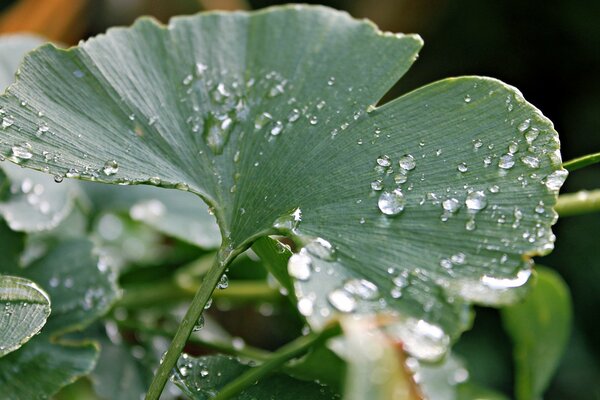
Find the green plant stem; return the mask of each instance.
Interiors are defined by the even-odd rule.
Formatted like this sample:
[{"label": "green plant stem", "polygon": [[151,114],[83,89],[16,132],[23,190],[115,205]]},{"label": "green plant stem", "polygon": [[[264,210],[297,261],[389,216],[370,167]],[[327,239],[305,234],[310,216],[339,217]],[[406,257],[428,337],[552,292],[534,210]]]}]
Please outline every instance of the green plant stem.
[{"label": "green plant stem", "polygon": [[573,159],[563,163],[564,168],[571,172],[596,163],[600,162],[600,153],[594,153]]},{"label": "green plant stem", "polygon": [[[227,342],[217,341],[208,341],[201,339],[196,336],[189,336],[188,342],[198,345],[204,348],[217,351],[223,353],[250,359],[261,362],[268,360],[271,355],[271,352],[245,345],[238,348]],[[173,337],[174,333],[164,329],[145,326],[136,321],[129,320],[117,321],[115,322],[121,327],[156,336],[169,337]]]},{"label": "green plant stem", "polygon": [[311,347],[324,341],[341,333],[340,325],[336,324],[328,327],[318,333],[312,333],[308,335],[300,337],[284,346],[275,352],[271,354],[270,358],[259,366],[249,370],[227,385],[215,396],[213,400],[225,400],[231,398],[246,388],[252,385],[258,380],[268,375],[275,370],[282,366],[291,359],[298,357],[308,351]]},{"label": "green plant stem", "polygon": [[555,209],[558,213],[560,217],[570,216],[594,212],[600,211],[600,190],[595,190],[591,191],[582,191],[575,193],[566,194],[559,196]]},{"label": "green plant stem", "polygon": [[221,277],[227,267],[236,254],[229,253],[225,256],[220,253],[221,256],[217,257],[213,265],[203,281],[202,285],[196,293],[166,353],[154,376],[147,393],[146,400],[158,400],[171,373],[172,368],[174,367],[195,325],[202,314],[204,308]]},{"label": "green plant stem", "polygon": [[[143,308],[158,305],[170,306],[172,303],[190,300],[201,285],[202,284],[195,282],[191,283],[189,281],[184,288],[172,281],[158,282],[150,284],[140,284],[125,286],[123,296],[117,305],[128,308]],[[225,299],[235,302],[258,302],[262,301],[273,302],[279,301],[282,297],[280,293],[276,289],[271,287],[264,281],[236,281],[231,282],[227,290],[221,291],[215,291],[212,296],[215,299]]]}]

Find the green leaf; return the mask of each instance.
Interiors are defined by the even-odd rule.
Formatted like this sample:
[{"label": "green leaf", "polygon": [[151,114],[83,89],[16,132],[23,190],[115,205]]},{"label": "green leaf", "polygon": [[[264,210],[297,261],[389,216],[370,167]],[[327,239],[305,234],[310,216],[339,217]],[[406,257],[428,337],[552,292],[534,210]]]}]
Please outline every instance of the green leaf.
[{"label": "green leaf", "polygon": [[79,192],[75,182],[66,182],[60,185],[56,184],[51,176],[34,171],[23,169],[9,163],[3,163],[2,168],[5,172],[10,182],[10,195],[0,203],[0,212],[13,231],[35,232],[52,229],[58,226],[69,214],[73,208],[75,198]]},{"label": "green leaf", "polygon": [[5,88],[14,81],[15,73],[24,55],[31,50],[39,46],[45,42],[41,37],[27,34],[17,34],[13,35],[6,35],[0,36],[0,92],[4,91]]},{"label": "green leaf", "polygon": [[217,248],[221,242],[220,233],[213,216],[209,214],[207,207],[192,194],[179,191],[163,190],[149,186],[126,187],[120,186],[116,187],[104,185],[87,184],[83,186],[97,210],[128,213],[132,219],[142,222],[165,234],[206,249]]},{"label": "green leaf", "polygon": [[268,270],[290,294],[294,292],[293,282],[287,271],[287,267],[288,261],[292,254],[291,250],[285,245],[280,242],[269,237],[264,237],[259,239],[253,244],[252,249],[261,259]]},{"label": "green leaf", "polygon": [[97,347],[92,344],[71,344],[53,343],[47,335],[42,334],[31,340],[18,350],[0,359],[0,386],[2,390],[2,398],[6,400],[27,400],[43,398],[49,398],[61,388],[87,374],[93,369],[98,353]]},{"label": "green leaf", "polygon": [[93,255],[93,246],[90,241],[83,239],[70,239],[59,243],[53,246],[44,257],[34,262],[26,268],[9,270],[8,272],[34,280],[46,290],[52,300],[52,312],[45,328],[45,332],[52,332],[56,334],[77,329],[82,329],[104,314],[116,299],[118,294],[115,275],[105,260]]},{"label": "green leaf", "polygon": [[0,315],[0,357],[4,356],[20,347],[25,343],[43,327],[50,313],[50,300],[47,294],[38,286],[32,281],[14,276],[0,275],[0,307],[3,311]]},{"label": "green leaf", "polygon": [[572,318],[572,309],[570,293],[566,284],[557,273],[549,269],[537,266],[537,282],[523,302],[501,309],[504,326],[514,342],[514,349],[516,388],[516,399],[521,400],[528,400],[537,399],[541,397],[556,369],[563,354],[570,334]]},{"label": "green leaf", "polygon": [[[551,123],[515,89],[494,79],[475,77],[448,79],[423,87],[379,107],[374,106],[412,64],[423,41],[417,36],[381,33],[372,24],[323,7],[286,6],[255,13],[214,13],[173,19],[167,28],[143,18],[131,28],[118,28],[66,51],[47,45],[31,53],[22,65],[19,80],[0,100],[4,123],[0,152],[14,162],[57,175],[111,183],[134,184],[145,183],[195,192],[211,206],[223,234],[222,258],[239,253],[262,235],[287,234],[303,247],[287,268],[294,279],[299,308],[314,328],[321,329],[327,321],[344,313],[391,313],[389,333],[404,343],[408,352],[421,358],[438,359],[453,339],[469,326],[469,311],[463,300],[495,305],[516,301],[530,274],[529,256],[547,253],[553,246],[551,227],[557,217],[552,208],[567,171],[561,169],[558,137]],[[35,135],[43,123],[52,134]]]},{"label": "green leaf", "polygon": [[[192,399],[201,400],[207,400],[214,397],[221,388],[251,368],[232,357],[222,355],[206,356],[195,358],[185,354],[180,359],[173,375],[173,380],[182,391]],[[245,389],[232,399],[239,400],[266,399],[273,398],[280,400],[313,399],[336,399],[340,398],[326,387],[313,382],[300,381],[283,374],[276,374],[260,380],[256,384]]]}]

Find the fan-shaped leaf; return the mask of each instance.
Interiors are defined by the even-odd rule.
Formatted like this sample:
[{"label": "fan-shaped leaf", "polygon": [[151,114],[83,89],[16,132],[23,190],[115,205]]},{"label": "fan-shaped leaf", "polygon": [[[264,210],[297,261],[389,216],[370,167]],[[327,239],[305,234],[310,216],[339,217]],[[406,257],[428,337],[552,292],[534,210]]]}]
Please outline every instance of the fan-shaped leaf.
[{"label": "fan-shaped leaf", "polygon": [[[321,7],[291,6],[255,13],[215,13],[173,19],[166,28],[144,18],[128,29],[116,29],[65,52],[48,44],[25,59],[19,79],[0,100],[4,120],[0,151],[13,162],[54,174],[112,183],[146,183],[192,191],[208,201],[223,232],[223,254],[240,251],[261,235],[280,233],[291,235],[304,248],[290,260],[289,271],[294,280],[300,310],[317,329],[335,314],[383,312],[394,316],[388,332],[404,342],[406,350],[422,358],[436,358],[468,324],[469,314],[462,300],[501,304],[515,300],[515,287],[523,286],[530,274],[529,256],[552,249],[555,197],[567,173],[561,167],[558,138],[550,122],[515,89],[493,79],[473,77],[443,80],[405,95],[381,107],[373,107],[416,58],[422,40],[416,36],[381,33],[370,23],[351,19],[348,15]],[[40,126],[48,126],[48,132],[36,136]]]}]

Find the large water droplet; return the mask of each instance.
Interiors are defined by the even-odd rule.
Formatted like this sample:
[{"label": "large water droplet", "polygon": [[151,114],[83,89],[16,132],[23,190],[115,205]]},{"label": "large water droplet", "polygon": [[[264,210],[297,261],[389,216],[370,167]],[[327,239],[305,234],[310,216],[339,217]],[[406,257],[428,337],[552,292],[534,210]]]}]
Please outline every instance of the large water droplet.
[{"label": "large water droplet", "polygon": [[116,160],[110,160],[106,161],[102,169],[103,173],[107,176],[111,176],[116,174],[118,172],[119,166]]},{"label": "large water droplet", "polygon": [[487,199],[485,193],[482,191],[473,191],[466,196],[465,204],[470,211],[478,212],[483,209],[487,206]]},{"label": "large water droplet", "polygon": [[391,162],[389,156],[385,155],[381,155],[383,156],[378,157],[376,161],[379,166],[385,167],[389,167],[391,164]]},{"label": "large water droplet", "polygon": [[207,145],[215,155],[222,154],[223,150],[229,139],[229,137],[234,125],[232,118],[225,114],[223,115],[216,115],[209,113],[205,119],[203,131],[203,139]]},{"label": "large water droplet", "polygon": [[503,169],[509,169],[513,167],[515,163],[513,154],[507,153],[509,154],[502,155],[499,160],[498,166]]},{"label": "large water droplet", "polygon": [[568,176],[568,172],[565,170],[557,170],[552,173],[546,177],[545,184],[548,189],[553,190],[559,190],[562,185]]},{"label": "large water droplet", "polygon": [[327,297],[330,304],[340,312],[349,313],[355,310],[357,306],[356,300],[349,293],[344,290],[340,289],[336,289],[329,293]]},{"label": "large water droplet", "polygon": [[404,210],[405,202],[406,202],[403,194],[400,189],[396,189],[391,192],[383,192],[380,196],[378,200],[378,206],[381,212],[387,215],[393,216],[400,214]]},{"label": "large water droplet", "polygon": [[343,287],[345,291],[358,297],[364,300],[376,300],[379,296],[379,291],[377,286],[373,283],[367,280],[363,279],[353,279],[345,282]]},{"label": "large water droplet", "polygon": [[458,164],[457,168],[459,172],[464,173],[468,171],[468,168],[465,162]]},{"label": "large water droplet", "polygon": [[12,150],[13,155],[18,159],[30,159],[34,156],[31,150],[32,148],[30,144],[28,143],[24,143],[21,145],[13,146],[11,150]]},{"label": "large water droplet", "polygon": [[290,276],[301,281],[305,281],[309,279],[311,275],[311,257],[302,251],[299,253],[291,256],[288,262],[288,272]]},{"label": "large water droplet", "polygon": [[416,166],[416,162],[413,156],[409,154],[406,154],[399,159],[399,166],[403,169],[407,171],[413,170]]},{"label": "large water droplet", "polygon": [[454,198],[450,198],[443,201],[442,204],[443,209],[451,213],[455,213],[460,209],[461,205],[458,199]]}]

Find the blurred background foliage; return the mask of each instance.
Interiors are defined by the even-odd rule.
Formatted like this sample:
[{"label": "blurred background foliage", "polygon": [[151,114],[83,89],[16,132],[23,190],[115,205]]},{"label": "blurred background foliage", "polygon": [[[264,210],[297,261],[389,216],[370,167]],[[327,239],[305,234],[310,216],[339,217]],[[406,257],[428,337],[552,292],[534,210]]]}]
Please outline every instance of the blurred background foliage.
[{"label": "blurred background foliage", "polygon": [[[426,43],[416,64],[388,95],[390,99],[417,87],[446,77],[464,75],[485,75],[495,77],[519,88],[527,99],[541,109],[555,124],[562,141],[564,160],[600,150],[600,61],[600,1],[550,1],[543,2],[514,0],[494,1],[466,0],[333,0],[320,3],[372,20],[383,30],[420,34]],[[565,357],[546,395],[545,399],[600,399],[600,327],[597,317],[600,306],[600,255],[597,248],[600,229],[600,214],[561,219],[554,230],[558,238],[554,253],[538,261],[557,270],[570,286],[574,302],[575,326]],[[285,2],[263,0],[0,0],[0,33],[33,32],[57,42],[71,45],[116,25],[128,25],[141,15],[152,15],[165,23],[173,15],[187,14],[209,9],[256,9]],[[511,352],[511,343],[502,328],[498,311],[479,308],[473,330],[465,334],[456,348],[471,367],[474,380],[510,395],[513,386]],[[269,326],[268,318],[274,311],[249,307],[236,310],[233,317],[226,311],[214,311],[212,315],[231,331],[245,337],[251,343],[268,348],[277,347],[298,329],[298,321],[277,319],[276,328]],[[600,164],[572,174],[564,188],[565,193],[600,187]],[[246,274],[241,268],[234,273]]]}]

